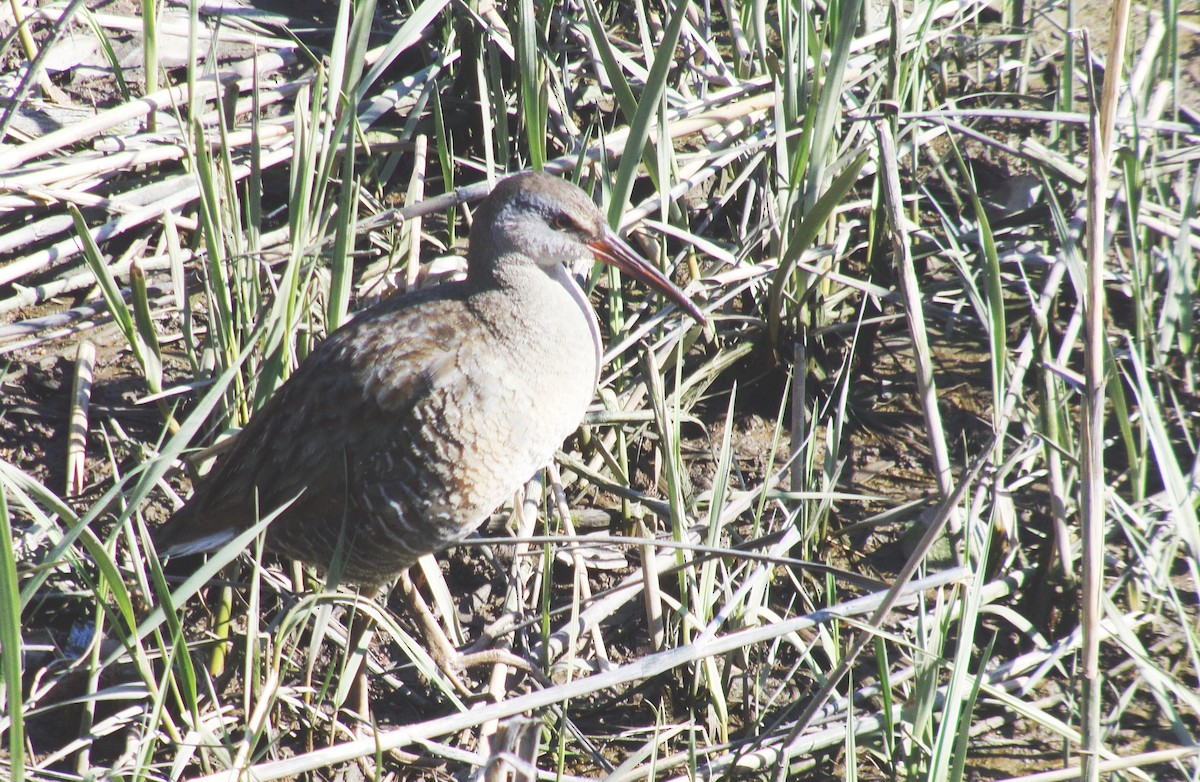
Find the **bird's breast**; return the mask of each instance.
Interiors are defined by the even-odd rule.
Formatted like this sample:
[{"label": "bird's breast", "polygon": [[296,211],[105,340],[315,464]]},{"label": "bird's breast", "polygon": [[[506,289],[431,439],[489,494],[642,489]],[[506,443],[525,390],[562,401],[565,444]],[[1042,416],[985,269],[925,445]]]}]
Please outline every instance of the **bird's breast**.
[{"label": "bird's breast", "polygon": [[[598,326],[581,290],[565,274],[558,280],[538,270],[538,276],[517,292],[503,289],[475,293],[457,316],[454,330],[439,329],[438,346],[422,357],[420,389],[409,408],[393,412],[395,430],[362,471],[371,513],[393,516],[412,531],[414,522],[445,540],[426,541],[436,545],[466,536],[552,457],[564,440],[578,427],[595,392],[600,352]],[[388,408],[388,383],[376,383],[378,404]]]},{"label": "bird's breast", "polygon": [[[545,283],[526,293],[522,302],[511,308],[513,321],[487,326],[484,350],[464,352],[461,358],[472,380],[464,392],[462,422],[487,454],[485,470],[496,471],[497,490],[506,495],[550,459],[557,448],[578,427],[595,392],[600,356],[600,339],[595,317],[581,290],[564,271],[557,278],[539,273]],[[468,411],[478,411],[471,422],[466,421]],[[511,468],[503,470],[500,465],[507,462]]]}]

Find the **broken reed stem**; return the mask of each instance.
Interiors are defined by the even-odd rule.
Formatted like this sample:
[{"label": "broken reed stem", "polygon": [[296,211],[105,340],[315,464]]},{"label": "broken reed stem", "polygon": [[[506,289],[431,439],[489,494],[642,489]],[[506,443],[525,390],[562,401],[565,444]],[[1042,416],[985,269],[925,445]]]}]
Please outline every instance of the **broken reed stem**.
[{"label": "broken reed stem", "polygon": [[86,446],[89,417],[89,409],[96,353],[96,346],[89,340],[85,339],[80,341],[77,349],[69,421],[66,469],[67,478],[66,491],[68,495],[79,496],[84,491],[86,474]]},{"label": "broken reed stem", "polygon": [[[1095,104],[1094,81],[1089,80],[1092,109],[1090,113],[1087,201],[1086,276],[1084,307],[1084,364],[1085,384],[1082,408],[1081,445],[1081,504],[1082,550],[1081,627],[1084,639],[1081,658],[1082,780],[1098,782],[1104,735],[1101,718],[1103,677],[1099,667],[1099,647],[1102,634],[1106,492],[1103,455],[1105,411],[1105,309],[1104,272],[1108,246],[1105,235],[1109,173],[1129,11],[1129,0],[1118,0],[1113,10],[1102,96],[1098,109]],[[1085,31],[1084,38],[1085,53],[1090,48]]]}]

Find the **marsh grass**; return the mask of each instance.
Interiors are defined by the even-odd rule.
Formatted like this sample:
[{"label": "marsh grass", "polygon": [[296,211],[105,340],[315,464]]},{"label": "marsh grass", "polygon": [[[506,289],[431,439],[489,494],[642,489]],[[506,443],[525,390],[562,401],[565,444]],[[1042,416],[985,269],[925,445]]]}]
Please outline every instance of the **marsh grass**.
[{"label": "marsh grass", "polygon": [[[883,7],[876,3],[565,4],[350,3],[256,11],[146,1],[137,9],[58,4],[5,12],[0,199],[0,350],[5,354],[0,491],[0,629],[5,773],[18,779],[417,778],[509,773],[541,778],[1049,779],[1107,770],[1135,779],[1196,778],[1200,703],[1197,318],[1197,85],[1187,80],[1196,18],[1134,9],[1127,57],[1101,36],[1093,6],[1069,4],[1064,18],[1094,31],[1088,48],[1046,9],[964,2]],[[263,554],[255,528],[187,574],[161,565],[147,531],[183,500],[189,483],[330,330],[379,297],[453,274],[472,205],[499,175],[529,167],[550,169],[592,188],[614,222],[701,302],[712,323],[703,329],[606,271],[591,280],[608,351],[596,405],[554,464],[478,537],[415,568],[423,594],[459,644],[492,644],[500,662],[467,672],[468,696],[434,664],[399,599],[377,604]],[[69,490],[53,444],[68,420],[49,356],[72,356],[83,339],[98,343],[84,491]],[[363,724],[343,709],[358,658],[371,670],[375,722]],[[67,122],[52,92],[104,89],[99,107]],[[1112,162],[1090,156],[1089,122],[1111,116]],[[363,612],[378,626],[370,649],[347,649],[348,625]],[[72,61],[66,33],[97,42],[93,59]],[[36,109],[59,125],[30,131]],[[133,50],[142,69],[112,71]]]}]

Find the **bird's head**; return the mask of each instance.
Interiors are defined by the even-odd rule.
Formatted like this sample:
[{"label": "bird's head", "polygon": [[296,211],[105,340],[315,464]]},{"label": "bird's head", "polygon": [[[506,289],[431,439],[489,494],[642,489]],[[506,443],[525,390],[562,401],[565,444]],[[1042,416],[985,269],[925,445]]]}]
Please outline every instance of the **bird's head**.
[{"label": "bird's head", "polygon": [[470,235],[469,266],[471,275],[492,275],[498,263],[530,263],[546,268],[590,258],[612,265],[668,297],[701,323],[706,322],[698,307],[659,270],[639,255],[612,231],[603,214],[584,191],[569,182],[545,173],[529,172],[509,177],[501,181],[477,210]]}]

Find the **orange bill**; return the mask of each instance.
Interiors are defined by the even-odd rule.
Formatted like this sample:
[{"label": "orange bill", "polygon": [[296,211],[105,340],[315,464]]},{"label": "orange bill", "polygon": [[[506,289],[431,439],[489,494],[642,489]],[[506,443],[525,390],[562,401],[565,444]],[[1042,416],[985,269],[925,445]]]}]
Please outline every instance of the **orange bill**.
[{"label": "orange bill", "polygon": [[639,281],[663,294],[702,325],[707,323],[705,316],[697,306],[657,268],[639,255],[610,229],[605,228],[604,234],[599,238],[587,243],[597,260],[614,266]]}]

